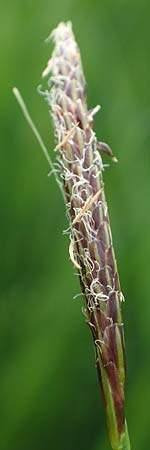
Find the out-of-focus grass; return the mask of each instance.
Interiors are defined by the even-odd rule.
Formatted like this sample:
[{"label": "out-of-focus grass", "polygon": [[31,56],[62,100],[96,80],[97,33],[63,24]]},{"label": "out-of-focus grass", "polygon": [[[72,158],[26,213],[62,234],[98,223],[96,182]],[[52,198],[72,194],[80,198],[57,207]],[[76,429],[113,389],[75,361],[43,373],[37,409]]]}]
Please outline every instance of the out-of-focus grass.
[{"label": "out-of-focus grass", "polygon": [[34,2],[14,0],[2,3],[1,10],[0,42],[2,47],[1,64],[1,108],[0,112],[1,132],[1,151],[0,156],[1,178],[0,200],[1,210],[1,246],[0,351],[1,362],[0,383],[1,409],[0,416],[0,450],[58,450],[109,449],[109,444],[106,436],[105,419],[95,368],[94,355],[89,331],[81,313],[82,297],[73,301],[73,296],[80,291],[78,282],[68,258],[68,241],[61,231],[68,226],[62,199],[54,180],[47,177],[48,167],[30,130],[27,126],[10,91],[15,84],[21,89],[34,119],[51,152],[54,146],[52,129],[46,106],[35,90],[40,81],[40,76],[53,48],[44,44],[44,39],[59,21],[71,19],[81,51],[88,87],[88,103],[90,108],[100,102],[103,110],[96,118],[95,128],[99,138],[108,142],[119,160],[118,165],[111,165],[105,172],[105,183],[122,287],[126,300],[123,310],[125,326],[127,357],[127,390],[126,405],[132,448],[147,450],[149,429],[148,380],[148,353],[149,227],[150,223],[148,187],[149,183],[150,146],[149,49],[149,5],[146,0],[140,1],[86,1],[71,0]]}]

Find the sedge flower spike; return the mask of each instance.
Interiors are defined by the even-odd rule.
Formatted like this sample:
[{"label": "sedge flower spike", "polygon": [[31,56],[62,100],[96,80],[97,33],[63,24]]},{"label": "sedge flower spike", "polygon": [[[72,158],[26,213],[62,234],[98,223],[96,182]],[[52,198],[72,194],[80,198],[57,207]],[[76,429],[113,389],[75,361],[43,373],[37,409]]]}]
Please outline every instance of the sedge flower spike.
[{"label": "sedge flower spike", "polygon": [[54,43],[54,50],[46,68],[43,73],[43,77],[49,76],[48,89],[42,93],[49,104],[55,132],[56,142],[55,152],[56,156],[55,169],[60,178],[61,189],[63,190],[70,224],[69,232],[70,236],[69,254],[74,266],[78,269],[81,287],[85,300],[85,314],[93,336],[95,350],[98,375],[105,407],[109,437],[112,449],[120,449],[129,450],[130,446],[124,409],[125,375],[125,365],[124,334],[121,311],[121,303],[123,299],[123,295],[121,291],[116,261],[113,246],[102,174],[103,166],[100,150],[116,161],[108,145],[102,142],[98,142],[93,127],[94,115],[101,108],[98,106],[91,110],[87,110],[86,93],[86,85],[79,50],[72,31],[71,22],[68,23],[60,23],[56,29],[52,32],[51,37]]}]

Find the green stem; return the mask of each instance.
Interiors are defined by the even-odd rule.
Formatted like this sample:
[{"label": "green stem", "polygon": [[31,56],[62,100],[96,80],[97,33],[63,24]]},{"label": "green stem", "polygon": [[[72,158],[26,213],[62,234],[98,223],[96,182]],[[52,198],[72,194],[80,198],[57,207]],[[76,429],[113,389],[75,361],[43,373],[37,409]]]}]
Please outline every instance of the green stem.
[{"label": "green stem", "polygon": [[119,434],[118,429],[116,416],[114,406],[112,395],[109,383],[108,378],[104,369],[103,364],[101,359],[101,355],[98,351],[98,359],[101,373],[104,396],[106,400],[106,410],[107,424],[110,442],[111,444],[111,448],[114,450],[131,450],[130,441],[129,437],[127,423],[125,419],[125,426],[124,430],[121,435]]},{"label": "green stem", "polygon": [[119,447],[123,450],[131,450],[130,441],[128,431],[127,423],[125,420],[125,430],[122,436],[121,441],[121,447]]}]

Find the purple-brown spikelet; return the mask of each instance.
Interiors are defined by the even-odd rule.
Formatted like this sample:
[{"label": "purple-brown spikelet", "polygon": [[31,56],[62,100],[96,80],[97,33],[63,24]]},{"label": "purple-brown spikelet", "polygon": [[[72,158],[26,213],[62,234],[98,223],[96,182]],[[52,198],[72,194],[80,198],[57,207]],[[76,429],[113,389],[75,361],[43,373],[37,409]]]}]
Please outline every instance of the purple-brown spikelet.
[{"label": "purple-brown spikelet", "polygon": [[79,52],[70,23],[61,23],[51,34],[55,47],[50,61],[42,76],[47,76],[51,71],[51,76],[48,82],[48,89],[44,94],[50,106],[57,143],[55,150],[57,162],[55,168],[60,174],[60,184],[65,196],[67,211],[70,223],[69,233],[71,239],[69,249],[70,256],[74,265],[78,268],[81,288],[85,298],[85,311],[88,323],[92,332],[95,348],[97,369],[103,396],[111,445],[113,449],[130,449],[124,410],[125,368],[124,335],[121,311],[121,304],[123,297],[120,287],[116,261],[113,248],[111,232],[104,190],[104,186],[102,174],[103,170],[103,165],[99,150],[106,152],[110,157],[114,158],[110,148],[102,142],[97,142],[96,136],[93,130],[93,122],[94,114],[99,110],[99,106],[89,111],[86,102],[86,86]]}]

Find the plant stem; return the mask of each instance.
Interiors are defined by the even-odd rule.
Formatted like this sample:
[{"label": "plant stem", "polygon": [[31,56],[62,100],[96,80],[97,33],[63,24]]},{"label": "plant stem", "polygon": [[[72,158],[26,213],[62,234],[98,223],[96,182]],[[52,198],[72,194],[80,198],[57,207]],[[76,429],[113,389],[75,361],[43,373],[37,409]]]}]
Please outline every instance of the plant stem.
[{"label": "plant stem", "polygon": [[131,450],[129,435],[128,430],[127,422],[125,420],[125,431],[122,437],[122,450]]}]

